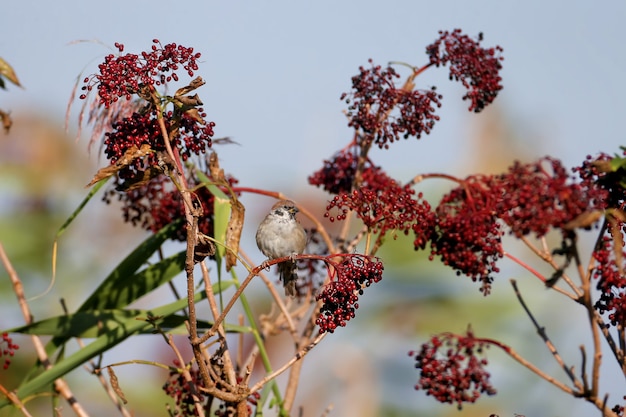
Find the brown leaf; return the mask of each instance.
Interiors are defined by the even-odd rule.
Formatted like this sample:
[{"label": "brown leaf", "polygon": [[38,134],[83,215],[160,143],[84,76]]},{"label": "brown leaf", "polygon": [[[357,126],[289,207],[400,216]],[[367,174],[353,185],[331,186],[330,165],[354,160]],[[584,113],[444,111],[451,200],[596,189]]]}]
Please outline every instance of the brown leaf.
[{"label": "brown leaf", "polygon": [[0,58],[0,76],[4,77],[17,86],[21,87],[21,85],[18,79],[16,74],[13,69],[4,59]]},{"label": "brown leaf", "polygon": [[610,211],[606,216],[609,224],[609,228],[613,239],[613,250],[615,259],[615,263],[621,276],[623,273],[623,252],[624,242],[621,229],[622,221],[611,212]]},{"label": "brown leaf", "polygon": [[201,124],[206,124],[206,122],[202,117],[199,112],[197,108],[192,108],[184,112],[186,113],[187,115],[196,121]]},{"label": "brown leaf", "polygon": [[159,168],[155,167],[151,167],[141,173],[140,178],[139,176],[135,178],[131,179],[125,179],[123,184],[121,184],[115,189],[118,191],[128,191],[136,189],[141,187],[149,182],[154,178],[162,174],[164,172]]},{"label": "brown leaf", "polygon": [[196,94],[192,96],[176,96],[173,100],[177,105],[192,108],[190,107],[195,107],[202,106],[204,102],[202,102],[197,94]]},{"label": "brown leaf", "polygon": [[599,173],[607,173],[612,172],[614,171],[611,165],[611,161],[602,160],[592,161],[591,165],[596,168]]},{"label": "brown leaf", "polygon": [[212,152],[209,157],[209,171],[214,182],[219,183],[226,184],[225,174],[224,176],[224,170],[220,168],[218,157],[216,152]]},{"label": "brown leaf", "polygon": [[210,239],[207,235],[198,232],[198,241],[195,247],[194,252],[194,262],[197,263],[201,262],[205,257],[214,255],[216,251],[215,245]]},{"label": "brown leaf", "polygon": [[9,114],[9,113],[0,110],[0,120],[2,121],[2,125],[6,133],[8,133],[12,125],[12,120]]},{"label": "brown leaf", "polygon": [[116,174],[118,171],[127,166],[136,158],[140,158],[148,154],[151,150],[150,145],[144,143],[139,149],[134,145],[127,150],[122,157],[115,164],[104,167],[99,170],[91,181],[86,187],[89,187],[104,179]]},{"label": "brown leaf", "polygon": [[200,77],[198,77],[191,81],[189,85],[181,88],[176,91],[175,96],[175,97],[179,97],[185,95],[194,90],[200,87],[205,84],[205,81]]},{"label": "brown leaf", "polygon": [[240,145],[239,143],[235,141],[230,137],[221,137],[223,138],[218,138],[212,139],[212,143],[215,144],[233,144]]},{"label": "brown leaf", "polygon": [[107,369],[109,375],[110,381],[111,386],[114,391],[120,398],[123,402],[125,404],[127,404],[127,401],[119,385],[118,379],[113,370],[110,366]]},{"label": "brown leaf", "polygon": [[243,227],[245,211],[245,208],[241,202],[235,198],[231,198],[231,214],[226,232],[225,243],[229,249],[226,253],[226,270],[229,271],[232,267],[236,265],[237,259],[237,254],[239,250],[239,245]]},{"label": "brown leaf", "polygon": [[597,210],[591,211],[586,211],[582,213],[572,220],[563,225],[563,230],[573,230],[577,228],[585,228],[589,227],[598,221],[602,216],[602,212]]}]

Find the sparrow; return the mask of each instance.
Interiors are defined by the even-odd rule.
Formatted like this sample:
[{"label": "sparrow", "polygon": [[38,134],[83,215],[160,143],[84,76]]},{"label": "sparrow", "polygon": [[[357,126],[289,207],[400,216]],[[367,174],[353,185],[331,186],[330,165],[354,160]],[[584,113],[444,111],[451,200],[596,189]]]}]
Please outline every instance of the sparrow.
[{"label": "sparrow", "polygon": [[278,268],[280,278],[283,283],[286,295],[291,296],[296,296],[296,281],[298,277],[296,271],[296,264],[293,257],[303,252],[306,244],[306,234],[303,227],[296,219],[296,213],[299,211],[293,202],[288,200],[282,200],[275,203],[268,214],[260,224],[256,233],[256,239],[257,245],[260,251],[271,260],[287,256],[291,256],[292,260],[279,263]]}]

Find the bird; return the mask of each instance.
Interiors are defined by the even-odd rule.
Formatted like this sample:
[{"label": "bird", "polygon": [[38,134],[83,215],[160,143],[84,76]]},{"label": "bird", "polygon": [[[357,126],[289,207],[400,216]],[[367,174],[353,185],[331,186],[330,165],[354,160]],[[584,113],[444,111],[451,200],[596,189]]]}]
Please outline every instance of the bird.
[{"label": "bird", "polygon": [[298,277],[296,271],[296,264],[293,258],[297,255],[302,254],[305,248],[307,240],[305,230],[295,217],[299,211],[294,202],[289,200],[280,200],[274,204],[269,212],[259,226],[256,233],[256,242],[259,249],[270,260],[289,256],[293,259],[278,264],[278,269],[280,278],[284,286],[285,294],[292,297],[297,294],[296,287],[296,281]]}]

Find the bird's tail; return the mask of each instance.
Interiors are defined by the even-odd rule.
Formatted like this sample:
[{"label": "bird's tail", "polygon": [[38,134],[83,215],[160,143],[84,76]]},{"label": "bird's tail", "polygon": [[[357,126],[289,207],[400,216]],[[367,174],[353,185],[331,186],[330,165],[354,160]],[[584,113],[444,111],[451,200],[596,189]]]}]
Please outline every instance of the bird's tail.
[{"label": "bird's tail", "polygon": [[278,266],[280,278],[283,283],[286,295],[293,297],[297,295],[296,284],[298,277],[296,270],[296,262],[281,262]]}]

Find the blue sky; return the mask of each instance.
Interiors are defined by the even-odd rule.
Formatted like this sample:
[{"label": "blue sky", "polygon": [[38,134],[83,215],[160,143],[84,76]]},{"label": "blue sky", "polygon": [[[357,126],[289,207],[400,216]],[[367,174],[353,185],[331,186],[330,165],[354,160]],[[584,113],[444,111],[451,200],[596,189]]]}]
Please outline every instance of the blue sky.
[{"label": "blue sky", "polygon": [[[563,159],[568,166],[579,163],[588,152],[615,151],[623,143],[621,122],[626,109],[626,85],[621,78],[626,59],[623,47],[625,34],[621,29],[626,13],[625,3],[607,0],[599,8],[587,2],[541,1],[511,2],[484,1],[400,2],[347,1],[289,2],[187,2],[178,8],[171,2],[127,2],[116,0],[107,2],[65,1],[54,2],[16,1],[0,15],[0,55],[13,65],[26,89],[0,95],[0,105],[18,111],[25,108],[45,111],[62,124],[69,93],[80,70],[91,73],[107,49],[96,43],[70,44],[77,40],[97,40],[109,46],[118,41],[126,44],[126,51],[138,52],[149,47],[153,38],[194,47],[203,54],[199,72],[208,82],[199,92],[209,117],[217,123],[216,136],[231,136],[243,146],[221,150],[226,170],[230,162],[243,180],[259,187],[271,187],[271,181],[279,181],[282,187],[295,187],[327,157],[349,140],[340,94],[349,89],[351,76],[371,57],[375,62],[402,61],[417,65],[425,63],[424,47],[436,38],[438,30],[459,27],[472,36],[483,31],[486,45],[500,44],[504,49],[504,89],[496,101],[521,136],[528,135],[528,147],[537,148],[536,137],[541,136],[540,151]],[[465,111],[461,87],[447,81],[447,70],[429,71],[417,81],[425,88],[436,83],[445,97],[439,124],[418,145],[399,143],[395,155],[380,154],[377,158],[407,159],[427,169],[456,161],[463,155],[468,123],[476,116]],[[281,155],[286,151],[293,154],[287,159]]]}]

